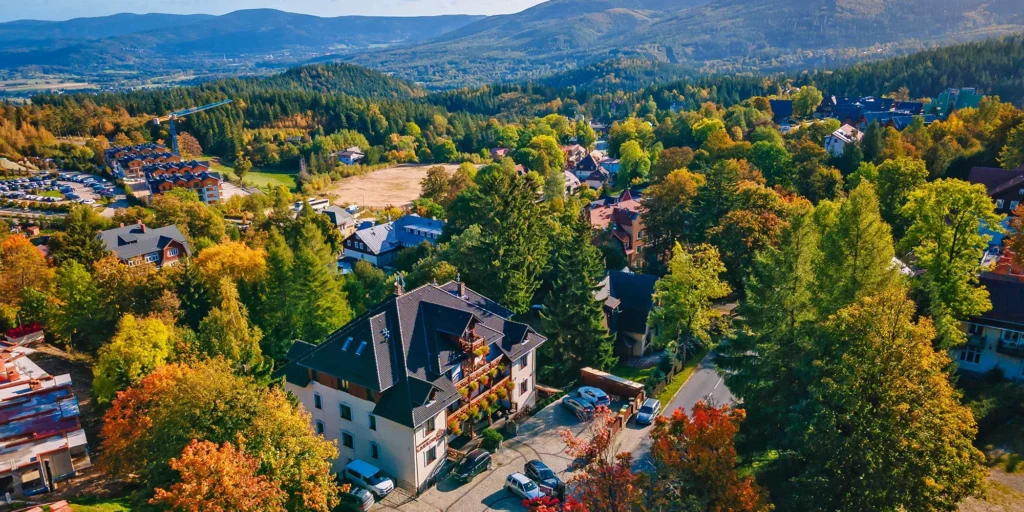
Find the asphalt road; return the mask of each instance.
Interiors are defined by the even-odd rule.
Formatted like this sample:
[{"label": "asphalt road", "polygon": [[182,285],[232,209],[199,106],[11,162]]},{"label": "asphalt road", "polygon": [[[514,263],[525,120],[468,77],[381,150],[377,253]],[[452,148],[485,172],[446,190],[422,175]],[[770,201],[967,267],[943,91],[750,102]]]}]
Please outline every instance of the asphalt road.
[{"label": "asphalt road", "polygon": [[[683,408],[687,413],[691,412],[694,404],[701,400],[710,400],[719,405],[736,403],[736,398],[726,386],[723,377],[717,373],[714,360],[716,354],[712,351],[704,359],[685,384],[673,398],[670,403],[663,407],[661,416],[669,416],[678,408]],[[633,450],[634,463],[633,467],[634,471],[647,469],[651,467],[649,459],[651,440],[650,436],[645,436],[635,450]]]}]

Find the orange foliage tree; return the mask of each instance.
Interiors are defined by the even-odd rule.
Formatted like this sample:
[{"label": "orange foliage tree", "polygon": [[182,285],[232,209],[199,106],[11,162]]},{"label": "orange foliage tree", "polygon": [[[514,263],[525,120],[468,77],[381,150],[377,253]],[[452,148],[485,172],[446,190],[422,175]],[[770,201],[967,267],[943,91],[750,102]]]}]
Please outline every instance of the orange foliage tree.
[{"label": "orange foliage tree", "polygon": [[577,436],[568,429],[561,430],[560,434],[567,447],[566,453],[576,458],[583,467],[583,471],[569,482],[575,486],[575,493],[579,498],[579,503],[573,510],[581,511],[626,512],[638,509],[644,501],[645,489],[647,479],[644,474],[631,472],[632,456],[628,453],[614,454],[612,424],[615,417],[606,407],[598,407],[587,433],[583,436]]},{"label": "orange foliage tree", "polygon": [[193,440],[183,451],[181,456],[170,460],[170,467],[181,475],[181,480],[168,490],[157,488],[150,504],[165,506],[169,509],[186,512],[275,511],[282,510],[286,496],[279,483],[272,482],[266,475],[257,474],[261,461],[226,442],[219,447],[212,442]]},{"label": "orange foliage tree", "polygon": [[743,409],[733,409],[726,405],[717,407],[701,401],[694,405],[691,417],[681,409],[675,410],[670,418],[659,418],[651,434],[653,440],[651,454],[657,469],[657,494],[672,502],[682,500],[699,502],[701,509],[713,512],[767,511],[772,509],[765,496],[751,477],[741,478],[736,471],[737,454],[734,445],[734,437],[745,415]]}]

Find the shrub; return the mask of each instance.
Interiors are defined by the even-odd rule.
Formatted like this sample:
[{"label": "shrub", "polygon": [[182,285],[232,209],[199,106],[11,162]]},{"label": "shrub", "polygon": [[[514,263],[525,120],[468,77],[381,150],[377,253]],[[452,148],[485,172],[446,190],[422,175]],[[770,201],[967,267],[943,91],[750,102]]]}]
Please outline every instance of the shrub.
[{"label": "shrub", "polygon": [[481,435],[483,439],[481,445],[483,448],[493,453],[499,449],[503,440],[503,436],[498,432],[492,428],[482,430]]}]

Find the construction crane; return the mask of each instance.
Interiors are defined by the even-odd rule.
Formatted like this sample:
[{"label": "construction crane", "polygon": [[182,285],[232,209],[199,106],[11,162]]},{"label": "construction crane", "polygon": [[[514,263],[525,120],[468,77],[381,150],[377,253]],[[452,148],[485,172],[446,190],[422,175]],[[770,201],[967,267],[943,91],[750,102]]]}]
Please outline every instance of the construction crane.
[{"label": "construction crane", "polygon": [[169,121],[170,125],[170,131],[173,153],[180,154],[178,144],[176,130],[176,121],[181,119],[186,116],[214,108],[231,103],[231,99],[221,101],[197,107],[193,107],[172,112],[164,116],[155,118],[153,122],[158,125],[165,121]]}]

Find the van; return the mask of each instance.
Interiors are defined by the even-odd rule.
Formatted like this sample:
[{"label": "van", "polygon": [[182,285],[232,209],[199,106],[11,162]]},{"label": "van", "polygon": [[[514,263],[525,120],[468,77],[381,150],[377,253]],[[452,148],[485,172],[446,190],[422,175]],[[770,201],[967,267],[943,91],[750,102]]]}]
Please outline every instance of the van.
[{"label": "van", "polygon": [[378,468],[362,460],[356,459],[349,463],[344,470],[344,475],[345,479],[354,485],[366,489],[375,495],[378,499],[386,496],[394,490],[394,483],[392,479],[388,477]]},{"label": "van", "polygon": [[456,479],[462,483],[467,483],[472,480],[475,476],[485,471],[490,469],[492,460],[490,453],[482,449],[478,449],[469,453],[459,464],[454,472]]}]

